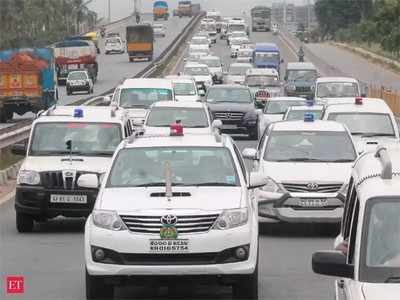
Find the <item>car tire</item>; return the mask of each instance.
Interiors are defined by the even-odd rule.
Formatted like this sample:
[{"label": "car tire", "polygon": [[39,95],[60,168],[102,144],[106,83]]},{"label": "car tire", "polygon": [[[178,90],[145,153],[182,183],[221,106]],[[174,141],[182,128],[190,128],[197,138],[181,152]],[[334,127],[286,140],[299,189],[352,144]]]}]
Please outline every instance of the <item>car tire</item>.
[{"label": "car tire", "polygon": [[23,233],[32,232],[34,225],[34,221],[32,216],[25,214],[16,212],[16,225],[18,232]]},{"label": "car tire", "polygon": [[233,284],[232,289],[233,299],[239,299],[254,300],[258,299],[258,262],[257,265],[253,273],[251,274],[240,276],[238,280]]},{"label": "car tire", "polygon": [[98,276],[91,276],[85,269],[86,277],[86,299],[89,300],[98,300],[102,299],[106,300],[113,299],[114,290],[114,286],[109,284],[105,284],[103,278]]}]

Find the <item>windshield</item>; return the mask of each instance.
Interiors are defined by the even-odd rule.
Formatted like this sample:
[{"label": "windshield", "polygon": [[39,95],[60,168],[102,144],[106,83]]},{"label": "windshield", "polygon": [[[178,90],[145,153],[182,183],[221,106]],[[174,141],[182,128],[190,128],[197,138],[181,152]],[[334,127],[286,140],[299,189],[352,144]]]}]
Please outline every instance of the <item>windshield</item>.
[{"label": "windshield", "polygon": [[185,67],[184,69],[184,73],[185,75],[194,76],[207,76],[210,74],[208,68],[206,67],[199,66],[197,67]]},{"label": "windshield", "polygon": [[252,99],[251,94],[248,89],[242,88],[210,88],[208,93],[207,96],[207,102],[236,102],[251,103]]},{"label": "windshield", "polygon": [[397,280],[400,276],[400,203],[399,198],[385,199],[378,199],[368,200],[364,220],[362,239],[361,255],[360,270],[360,280],[368,282],[381,283],[397,282],[392,280]]},{"label": "windshield", "polygon": [[270,134],[264,156],[264,160],[268,161],[283,162],[293,161],[306,162],[312,161],[319,162],[353,162],[356,158],[356,154],[350,136],[345,132],[333,132],[311,131],[274,131]]},{"label": "windshield", "polygon": [[288,69],[287,74],[288,81],[315,81],[317,78],[317,72],[314,70],[289,70]]},{"label": "windshield", "polygon": [[112,167],[108,182],[106,187],[126,187],[155,186],[165,186],[165,175],[168,171],[171,175],[172,186],[180,185],[183,186],[240,186],[233,160],[229,150],[225,148],[209,147],[153,147],[151,148],[130,148],[121,150],[118,155]]},{"label": "windshield", "polygon": [[202,57],[201,62],[205,64],[209,67],[215,68],[220,67],[221,67],[221,63],[219,59],[211,59],[203,58]]},{"label": "windshield", "polygon": [[72,72],[68,74],[68,80],[86,80],[87,78],[87,74],[84,72]]},{"label": "windshield", "polygon": [[229,31],[233,32],[234,31],[244,31],[246,30],[245,25],[241,24],[230,24],[229,27]]},{"label": "windshield", "polygon": [[329,98],[354,97],[359,96],[358,88],[356,83],[338,83],[334,82],[336,83],[319,83],[317,89],[317,97],[324,98]]},{"label": "windshield", "polygon": [[229,75],[234,75],[245,76],[247,71],[248,70],[252,68],[252,66],[251,65],[247,66],[237,66],[231,65],[229,69]]},{"label": "windshield", "polygon": [[279,53],[263,52],[255,52],[255,61],[260,62],[275,63],[279,62],[280,58],[280,54]]},{"label": "windshield", "polygon": [[150,88],[125,88],[121,89],[120,96],[120,106],[124,108],[132,108],[136,107],[143,108],[147,108],[155,102],[162,101],[169,101],[173,100],[172,91],[168,89]]},{"label": "windshield", "polygon": [[121,43],[120,39],[118,38],[110,38],[105,40],[107,41],[105,42],[106,44],[113,43]]},{"label": "windshield", "polygon": [[305,100],[293,100],[287,101],[281,100],[283,101],[268,101],[265,107],[264,112],[266,114],[284,114],[290,106],[298,106],[305,105]]},{"label": "windshield", "polygon": [[317,119],[321,119],[323,111],[321,110],[316,110],[309,109],[305,110],[289,110],[285,118],[285,120],[291,121],[296,120],[304,120],[304,117],[305,113],[311,113],[314,115],[314,119],[317,120]]},{"label": "windshield", "polygon": [[72,155],[97,156],[103,155],[108,156],[112,156],[114,151],[122,139],[121,130],[121,126],[117,124],[105,123],[90,123],[78,122],[74,123],[68,122],[53,123],[39,123],[35,125],[30,150],[30,155],[35,156],[62,155],[69,155],[71,151],[67,149],[66,143],[71,140],[72,150]]},{"label": "windshield", "polygon": [[176,108],[166,107],[162,108],[160,107],[151,109],[149,115],[145,125],[152,127],[168,127],[172,124],[177,120],[180,120],[185,128],[205,128],[209,126],[206,113],[204,109],[200,108]]},{"label": "windshield", "polygon": [[175,95],[186,95],[184,96],[191,95],[196,95],[196,89],[194,83],[188,82],[178,82],[173,84],[174,85],[174,89]]},{"label": "windshield", "polygon": [[369,113],[330,113],[328,116],[328,120],[333,120],[345,124],[353,135],[386,135],[395,136],[395,134],[391,119],[389,114]]},{"label": "windshield", "polygon": [[278,86],[281,84],[280,83],[277,76],[247,76],[246,79],[246,84],[251,87],[266,86]]}]

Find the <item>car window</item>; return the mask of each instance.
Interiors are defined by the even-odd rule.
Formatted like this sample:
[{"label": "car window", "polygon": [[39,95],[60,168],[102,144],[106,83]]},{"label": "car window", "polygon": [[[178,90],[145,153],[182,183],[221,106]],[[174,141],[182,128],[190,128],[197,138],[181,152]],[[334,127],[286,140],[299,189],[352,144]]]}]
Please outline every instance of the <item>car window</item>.
[{"label": "car window", "polygon": [[272,101],[267,101],[264,111],[265,114],[284,114],[290,106],[300,106],[305,105],[305,100],[296,100],[290,101],[286,100],[278,101],[280,100],[276,100]]},{"label": "car window", "polygon": [[159,88],[125,88],[121,89],[120,96],[119,105],[124,108],[130,108],[137,107],[146,108],[155,102],[162,101],[172,101],[173,99],[172,94],[172,90]]},{"label": "car window", "polygon": [[180,120],[185,128],[205,128],[209,127],[208,119],[206,113],[205,109],[201,108],[182,108],[160,107],[152,108],[146,121],[146,125],[152,127],[168,127],[172,124],[177,120]]},{"label": "car window", "polygon": [[351,83],[343,82],[344,83],[336,82],[320,82],[322,83],[318,83],[317,92],[317,97],[322,98],[333,98],[350,97],[354,97],[359,96],[358,87],[359,86],[355,83]]},{"label": "car window", "polygon": [[252,99],[251,94],[249,90],[245,88],[210,88],[207,95],[207,101],[208,103],[219,102],[234,102],[251,103]]}]

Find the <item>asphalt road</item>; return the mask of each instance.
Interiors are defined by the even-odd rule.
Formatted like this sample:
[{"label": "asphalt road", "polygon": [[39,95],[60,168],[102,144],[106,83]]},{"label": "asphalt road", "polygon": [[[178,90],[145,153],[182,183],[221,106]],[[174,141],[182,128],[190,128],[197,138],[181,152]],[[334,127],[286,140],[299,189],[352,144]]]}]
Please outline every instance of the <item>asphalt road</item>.
[{"label": "asphalt road", "polygon": [[[25,293],[20,299],[40,300],[69,299],[85,299],[83,237],[84,219],[66,219],[60,218],[44,224],[39,224],[34,233],[28,234],[18,234],[15,228],[15,214],[12,201],[0,205],[0,276],[21,275],[25,277]],[[334,234],[327,232],[320,234],[322,226],[305,226],[268,223],[261,225],[260,243],[259,282],[260,299],[299,300],[333,299],[333,280],[325,277],[321,277],[312,273],[310,261],[312,252],[321,249],[329,249],[333,243]],[[117,289],[115,296],[120,299],[231,299],[230,288],[221,287],[209,287],[197,286],[193,288],[181,286],[178,281],[176,286],[169,289],[159,286],[131,287]],[[295,60],[293,53],[278,38],[266,33],[254,33],[251,37],[255,42],[264,41],[275,41],[280,46],[286,62]],[[223,57],[225,65],[229,65],[231,60],[228,53],[225,41],[218,41],[217,45],[213,46],[214,53]],[[255,147],[257,142],[237,137],[237,142],[241,149],[248,147]],[[0,291],[0,299],[7,299],[3,287]]]}]

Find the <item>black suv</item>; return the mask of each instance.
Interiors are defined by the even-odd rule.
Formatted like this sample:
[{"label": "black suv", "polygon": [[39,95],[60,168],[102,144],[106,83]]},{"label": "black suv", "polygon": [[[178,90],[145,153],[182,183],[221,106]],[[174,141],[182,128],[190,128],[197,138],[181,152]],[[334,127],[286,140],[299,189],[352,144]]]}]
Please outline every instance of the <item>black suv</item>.
[{"label": "black suv", "polygon": [[253,98],[249,89],[250,88],[240,85],[219,85],[217,86],[213,86],[209,88],[206,97],[208,108],[213,119],[220,119],[223,124],[222,131],[228,133],[235,133],[248,134],[251,139],[258,139],[259,134],[258,131],[258,125],[259,119]]}]

